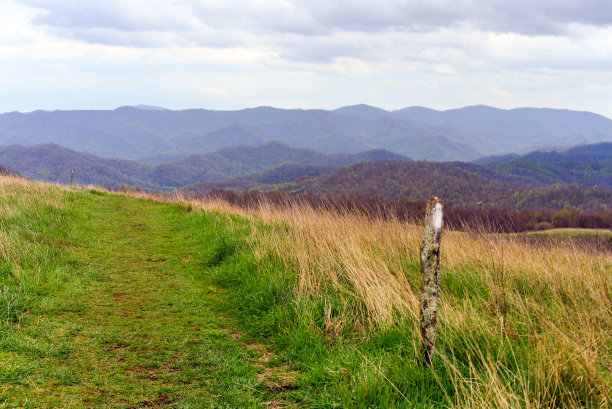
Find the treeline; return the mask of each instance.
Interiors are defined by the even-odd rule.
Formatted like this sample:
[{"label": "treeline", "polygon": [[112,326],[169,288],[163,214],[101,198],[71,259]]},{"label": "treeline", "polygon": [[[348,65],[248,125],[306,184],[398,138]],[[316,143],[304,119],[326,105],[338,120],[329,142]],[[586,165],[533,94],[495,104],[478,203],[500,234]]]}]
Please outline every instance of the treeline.
[{"label": "treeline", "polygon": [[369,163],[361,163],[347,167],[340,168],[331,173],[290,184],[282,188],[291,193],[304,193],[320,195],[331,194],[377,195],[389,199],[395,199],[406,197],[412,200],[428,197],[433,194],[443,198],[445,202],[456,207],[499,209],[525,211],[535,211],[546,209],[554,213],[565,208],[575,208],[584,213],[594,213],[604,209],[612,203],[612,190],[598,187],[589,187],[576,184],[557,184],[549,186],[535,186],[490,179],[460,168],[449,163],[384,161]]},{"label": "treeline", "polygon": [[[192,194],[191,198],[218,198],[236,206],[248,209],[255,209],[265,204],[281,208],[296,204],[304,204],[316,209],[323,209],[340,213],[358,213],[371,217],[394,218],[402,221],[411,220],[419,220],[424,216],[425,202],[405,199],[382,198],[376,195],[325,195],[305,194],[291,195],[282,191],[263,192],[259,191],[238,192],[229,190],[214,190],[203,194]],[[498,209],[445,206],[445,222],[450,228],[459,230],[474,229],[482,229],[490,232],[515,233],[533,230],[543,230],[555,227],[599,228],[612,228],[612,211],[608,210],[586,213],[580,212],[575,209],[564,209],[554,213],[550,211],[511,211]]]},{"label": "treeline", "polygon": [[559,183],[575,183],[586,186],[598,186],[606,188],[612,188],[612,142],[578,146],[563,152],[533,152],[520,156],[515,154],[498,157],[483,158],[475,162],[478,164],[456,162],[455,165],[491,179],[519,182],[523,184],[544,185],[546,186]]}]

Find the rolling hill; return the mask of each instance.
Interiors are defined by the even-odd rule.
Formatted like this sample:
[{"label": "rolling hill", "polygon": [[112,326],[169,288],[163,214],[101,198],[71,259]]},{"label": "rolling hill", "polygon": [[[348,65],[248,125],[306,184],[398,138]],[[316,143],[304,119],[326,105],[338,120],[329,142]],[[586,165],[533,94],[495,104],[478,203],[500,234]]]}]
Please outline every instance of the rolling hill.
[{"label": "rolling hill", "polygon": [[216,189],[241,190],[261,190],[266,191],[281,189],[293,194],[336,195],[375,195],[384,198],[406,198],[417,201],[435,194],[453,206],[472,208],[484,208],[514,210],[544,210],[555,211],[565,208],[575,208],[583,212],[595,212],[612,207],[612,190],[600,187],[589,187],[576,184],[554,184],[547,186],[537,186],[509,181],[492,179],[460,167],[456,164],[419,161],[408,162],[394,161],[380,161],[376,162],[362,163],[322,172],[318,176],[296,173],[293,183],[283,179],[266,178],[265,175],[279,173],[275,170],[269,172],[216,182],[199,183],[182,188],[183,192],[199,195]]},{"label": "rolling hill", "polygon": [[612,141],[612,120],[592,113],[563,110],[526,108],[504,110],[483,106],[475,106],[445,111],[437,111],[420,107],[407,108],[396,111],[388,111],[365,105],[356,105],[331,111],[315,109],[304,110],[261,107],[236,111],[216,111],[197,109],[176,111],[146,107],[121,107],[111,111],[37,111],[29,113],[15,112],[0,114],[0,145],[33,145],[53,143],[75,150],[107,157],[130,159],[144,158],[148,161],[175,159],[194,153],[209,153],[225,147],[240,145],[256,145],[275,140],[293,147],[312,149],[327,153],[356,153],[373,149],[383,149],[415,158],[441,161],[456,160],[473,160],[482,156],[528,151],[538,148],[570,147],[578,144]]},{"label": "rolling hill", "polygon": [[588,187],[575,184],[556,184],[548,186],[534,186],[491,179],[447,163],[381,161],[372,163],[362,163],[338,169],[328,174],[312,178],[304,179],[285,186],[285,190],[294,193],[327,194],[374,194],[382,197],[393,198],[405,197],[414,200],[421,200],[435,194],[443,198],[449,205],[464,207],[480,207],[514,210],[533,210],[546,209],[554,211],[566,208],[576,208],[584,212],[594,212],[612,206],[612,190],[599,187]]},{"label": "rolling hill", "polygon": [[240,146],[229,148],[224,148],[212,153],[195,155],[190,155],[180,160],[151,165],[124,159],[111,159],[74,151],[54,144],[46,144],[29,147],[11,146],[0,148],[0,164],[17,171],[26,176],[48,181],[68,182],[71,169],[75,171],[75,182],[80,184],[137,185],[147,189],[170,190],[174,188],[202,181],[217,181],[229,178],[234,178],[257,172],[262,172],[286,164],[314,165],[334,168],[364,161],[387,160],[411,160],[406,157],[382,150],[376,150],[354,154],[326,154],[307,149],[296,149],[277,142],[271,142],[258,146]]},{"label": "rolling hill", "polygon": [[191,155],[179,160],[154,165],[123,159],[111,159],[78,152],[52,144],[39,145],[31,147],[15,146],[0,148],[0,165],[17,171],[25,176],[50,181],[70,182],[70,171],[74,168],[76,184],[132,185],[154,190],[169,190],[185,187],[184,191],[202,192],[214,189],[259,190],[273,190],[279,187],[293,193],[332,194],[347,193],[372,194],[392,198],[405,197],[416,200],[436,194],[456,206],[474,207],[480,202],[487,207],[519,210],[524,209],[576,207],[584,211],[595,211],[612,203],[609,189],[612,185],[612,143],[579,146],[563,152],[533,152],[527,155],[483,158],[478,164],[461,162],[441,163],[420,161],[411,163],[409,158],[382,150],[369,151],[358,154],[326,154],[307,149],[292,148],[279,142],[270,142],[257,146],[242,146],[220,149],[212,153]]},{"label": "rolling hill", "polygon": [[205,181],[197,183],[181,188],[181,191],[187,193],[200,193],[218,189],[243,191],[250,190],[258,190],[267,191],[279,189],[277,185],[286,183],[295,182],[300,180],[319,176],[333,172],[338,167],[322,165],[286,164],[263,172],[255,173],[237,178],[233,178],[217,181]]},{"label": "rolling hill", "polygon": [[154,188],[157,184],[148,182],[147,177],[150,170],[149,166],[133,161],[122,159],[112,159],[100,157],[92,154],[78,152],[53,144],[38,145],[25,147],[17,145],[4,147],[0,147],[0,165],[16,170],[24,176],[30,178],[53,182],[69,183],[71,170],[75,170],[75,183],[86,185],[92,184],[97,185],[139,185],[145,188]]},{"label": "rolling hill", "polygon": [[454,163],[458,167],[475,172],[488,178],[540,185],[544,186],[559,183],[576,183],[587,186],[598,186],[612,189],[612,143],[600,143],[588,145],[578,146],[563,152],[534,152],[524,155],[512,155],[483,158],[472,164],[466,163]]}]

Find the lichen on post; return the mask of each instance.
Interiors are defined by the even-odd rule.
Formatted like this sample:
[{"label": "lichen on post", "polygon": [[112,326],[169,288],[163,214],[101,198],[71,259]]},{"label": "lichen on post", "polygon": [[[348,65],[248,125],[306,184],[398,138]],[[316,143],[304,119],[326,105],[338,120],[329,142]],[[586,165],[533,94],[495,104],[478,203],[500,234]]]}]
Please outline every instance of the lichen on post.
[{"label": "lichen on post", "polygon": [[421,337],[421,346],[424,356],[425,362],[431,365],[435,343],[437,317],[438,303],[440,248],[443,224],[443,209],[444,201],[433,195],[426,204],[425,224],[423,234],[423,240],[420,255],[422,278],[421,307],[421,317],[420,321]]}]

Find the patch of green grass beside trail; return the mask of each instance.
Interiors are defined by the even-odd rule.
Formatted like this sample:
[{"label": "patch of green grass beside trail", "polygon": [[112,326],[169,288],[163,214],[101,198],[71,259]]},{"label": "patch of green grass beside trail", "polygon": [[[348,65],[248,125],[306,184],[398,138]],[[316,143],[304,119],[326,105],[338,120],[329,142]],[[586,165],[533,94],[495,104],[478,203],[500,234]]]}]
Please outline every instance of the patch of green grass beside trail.
[{"label": "patch of green grass beside trail", "polygon": [[556,228],[547,230],[522,232],[512,234],[529,242],[536,244],[549,241],[563,241],[570,245],[576,245],[608,252],[612,251],[612,230],[608,229],[569,228]]},{"label": "patch of green grass beside trail", "polygon": [[130,408],[137,407],[216,408],[263,407],[276,393],[265,389],[257,377],[258,368],[252,364],[258,355],[231,336],[232,320],[223,318],[211,305],[221,305],[222,292],[208,280],[209,256],[224,222],[217,216],[196,212],[186,213],[186,208],[91,191],[63,191],[48,189],[41,191],[16,190],[0,197],[0,258],[0,408],[92,408],[97,407]]},{"label": "patch of green grass beside trail", "polygon": [[519,233],[519,235],[547,235],[567,237],[599,236],[603,238],[612,238],[612,230],[608,229],[600,229],[578,228],[555,228],[553,229],[537,231],[530,231],[522,233]]},{"label": "patch of green grass beside trail", "polygon": [[[337,307],[336,314],[344,307],[352,309],[356,306],[345,305],[331,292],[318,296],[295,299],[293,275],[276,260],[270,259],[257,264],[249,252],[238,252],[232,256],[234,262],[226,262],[213,272],[217,285],[228,289],[229,295],[225,300],[225,306],[249,335],[256,339],[271,343],[283,361],[288,363],[298,372],[294,387],[290,387],[284,400],[306,408],[422,408],[444,407],[448,405],[447,393],[453,389],[452,381],[442,365],[436,365],[435,371],[425,366],[420,358],[414,354],[414,343],[419,341],[419,333],[414,333],[412,324],[398,325],[386,329],[358,327],[347,321],[336,338],[325,329],[326,301]],[[226,253],[227,246],[244,248],[242,241],[229,234],[213,254]],[[412,265],[409,274],[420,274],[419,266]],[[259,225],[258,229],[265,229],[266,225]]]}]

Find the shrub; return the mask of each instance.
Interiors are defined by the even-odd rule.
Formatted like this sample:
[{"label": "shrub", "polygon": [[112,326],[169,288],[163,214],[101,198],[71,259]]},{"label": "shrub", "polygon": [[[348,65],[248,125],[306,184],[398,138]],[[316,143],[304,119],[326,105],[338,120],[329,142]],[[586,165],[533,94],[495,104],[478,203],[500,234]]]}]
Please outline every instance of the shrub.
[{"label": "shrub", "polygon": [[534,225],[534,230],[538,230],[539,231],[544,230],[548,230],[553,228],[553,225],[549,222],[545,222],[546,221],[542,222],[536,223]]},{"label": "shrub", "polygon": [[20,174],[17,172],[0,165],[0,176],[7,176],[16,177],[20,177]]},{"label": "shrub", "polygon": [[568,209],[562,209],[554,214],[552,217],[552,224],[556,227],[568,227],[572,226],[572,222],[575,217],[576,212]]}]

